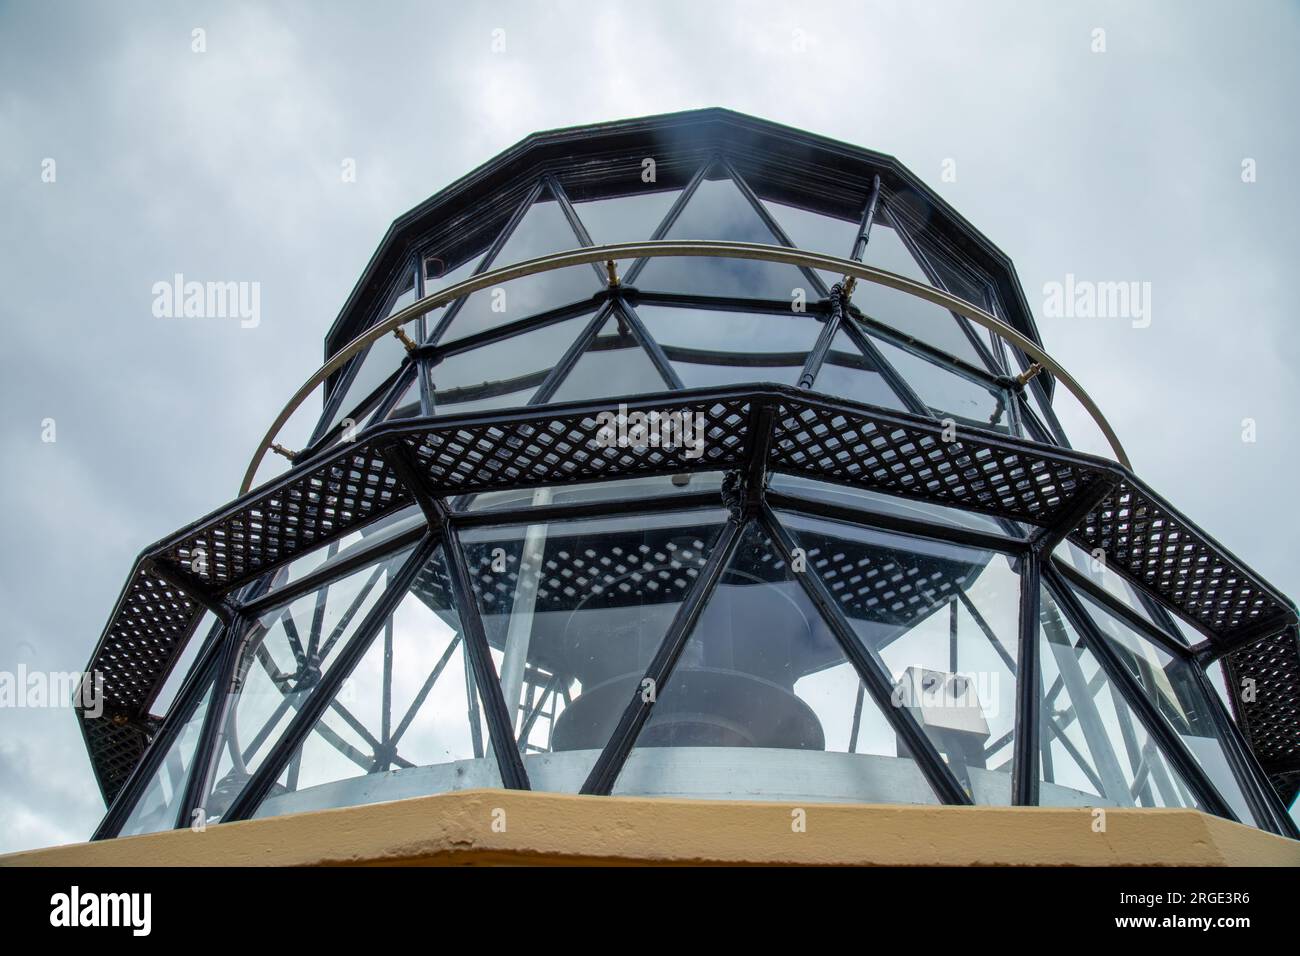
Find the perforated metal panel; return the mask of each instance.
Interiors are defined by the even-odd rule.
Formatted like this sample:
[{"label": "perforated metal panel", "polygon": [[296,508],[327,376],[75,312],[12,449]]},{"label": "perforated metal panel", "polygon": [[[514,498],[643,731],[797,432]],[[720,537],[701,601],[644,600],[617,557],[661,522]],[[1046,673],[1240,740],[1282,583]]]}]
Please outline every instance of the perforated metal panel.
[{"label": "perforated metal panel", "polygon": [[[99,783],[110,798],[142,751],[152,724],[144,709],[166,674],[172,658],[209,601],[311,549],[376,520],[417,498],[380,450],[391,443],[408,451],[427,490],[438,495],[721,469],[750,469],[752,455],[764,455],[758,466],[833,482],[1050,527],[1068,519],[1101,481],[1113,481],[1118,490],[1076,524],[1069,536],[1083,548],[1106,548],[1110,566],[1198,625],[1218,646],[1237,650],[1230,660],[1234,679],[1253,675],[1259,688],[1254,709],[1238,712],[1249,740],[1266,769],[1292,767],[1300,737],[1296,708],[1300,676],[1294,637],[1277,633],[1295,619],[1292,604],[1119,465],[1088,456],[972,428],[961,429],[955,442],[945,442],[940,424],[922,417],[822,398],[789,387],[758,386],[665,393],[628,402],[628,411],[695,412],[704,415],[707,435],[703,457],[687,459],[682,448],[603,448],[597,415],[611,408],[598,404],[543,406],[505,413],[382,424],[363,433],[356,444],[331,449],[143,553],[89,667],[103,673],[106,698],[128,723],[110,726],[111,718],[83,719]],[[848,614],[865,613],[875,594],[857,586],[837,592]],[[816,558],[851,568],[853,558],[817,554]],[[167,583],[160,575],[192,584],[193,591]],[[769,423],[760,435],[752,431],[760,420]]]}]

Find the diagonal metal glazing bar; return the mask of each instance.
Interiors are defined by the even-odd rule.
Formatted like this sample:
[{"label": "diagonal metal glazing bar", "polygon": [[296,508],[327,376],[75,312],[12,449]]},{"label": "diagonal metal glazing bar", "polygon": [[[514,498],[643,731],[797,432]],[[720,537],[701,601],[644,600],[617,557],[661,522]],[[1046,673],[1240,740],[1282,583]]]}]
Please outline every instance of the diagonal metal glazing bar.
[{"label": "diagonal metal glazing bar", "polygon": [[166,718],[140,761],[135,766],[110,804],[107,812],[92,835],[91,841],[115,837],[136,805],[160,764],[190,718],[199,702],[200,695],[209,693],[221,652],[226,625],[218,624],[206,640],[197,657],[194,666],[180,688]]},{"label": "diagonal metal glazing bar", "polygon": [[276,742],[223,816],[224,821],[248,819],[253,813],[331,702],[346,678],[360,661],[385,622],[405,596],[415,577],[434,553],[440,542],[437,535],[429,534],[422,540],[388,582],[382,594],[340,649],[334,662],[323,674],[302,706],[293,716]]},{"label": "diagonal metal glazing bar", "polygon": [[1095,625],[1091,617],[1081,605],[1068,584],[1048,561],[1043,568],[1043,579],[1048,582],[1053,598],[1070,620],[1105,672],[1112,685],[1119,690],[1148,733],[1155,739],[1161,751],[1193,793],[1202,810],[1230,820],[1236,820],[1236,816],[1196,759],[1130,671],[1126,668],[1113,647]]},{"label": "diagonal metal glazing bar", "polygon": [[475,591],[466,565],[458,532],[444,503],[437,497],[412,459],[410,451],[399,438],[379,445],[381,452],[410,490],[433,529],[441,535],[445,543],[443,555],[455,604],[465,639],[466,654],[472,668],[479,696],[484,703],[484,713],[504,786],[508,789],[529,789],[529,782],[515,738],[510,711],[504,699],[502,684],[494,666]]},{"label": "diagonal metal glazing bar", "polygon": [[1015,670],[1016,694],[1015,732],[1012,771],[1012,801],[1014,805],[1031,806],[1039,803],[1040,768],[1041,672],[1038,660],[1041,575],[1042,558],[1036,549],[1028,548],[1022,558],[1019,578],[1020,592],[1019,619],[1019,651]]},{"label": "diagonal metal glazing bar", "polygon": [[1277,795],[1245,741],[1238,727],[1231,718],[1204,670],[1197,664],[1190,668],[1219,738],[1225,749],[1232,772],[1242,783],[1241,789],[1248,804],[1258,820],[1268,829],[1293,839],[1300,838],[1300,830]]},{"label": "diagonal metal glazing bar", "polygon": [[938,305],[994,332],[1052,372],[1086,409],[1108,440],[1119,462],[1127,467],[1130,463],[1113,428],[1085,389],[1034,341],[979,307],[932,286],[849,259],[770,244],[698,240],[654,240],[587,247],[556,253],[485,271],[417,301],[364,331],[333,355],[292,397],[265,434],[245,475],[242,491],[249,490],[260,463],[286,421],[311,393],[355,355],[395,329],[463,296],[516,279],[557,269],[597,262],[677,256],[728,258],[782,263],[833,272],[862,281],[882,285]]},{"label": "diagonal metal glazing bar", "polygon": [[[972,805],[973,799],[962,786],[911,711],[895,703],[893,680],[877,652],[861,641],[815,570],[800,573],[792,572],[830,628],[882,714],[892,726],[941,802],[951,805]],[[759,520],[788,568],[797,566],[794,554],[797,544],[768,506],[764,505]]]},{"label": "diagonal metal glazing bar", "polygon": [[454,598],[465,635],[465,644],[486,719],[493,750],[497,758],[503,786],[508,789],[529,790],[530,785],[513,729],[513,722],[504,699],[502,685],[491,657],[490,649],[472,583],[466,566],[459,536],[454,526],[444,519],[445,560]]},{"label": "diagonal metal glazing bar", "polygon": [[580,791],[584,794],[606,795],[610,793],[642,728],[649,717],[656,698],[663,690],[708,599],[732,558],[740,541],[743,524],[733,518],[726,523],[709,557],[676,612],[663,641],[634,692],[612,735],[593,766]]}]

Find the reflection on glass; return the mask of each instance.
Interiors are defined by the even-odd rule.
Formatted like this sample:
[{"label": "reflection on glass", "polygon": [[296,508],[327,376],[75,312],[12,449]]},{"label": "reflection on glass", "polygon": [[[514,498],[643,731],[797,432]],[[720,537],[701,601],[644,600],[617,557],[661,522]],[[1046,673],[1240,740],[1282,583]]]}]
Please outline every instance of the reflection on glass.
[{"label": "reflection on glass", "polygon": [[[449,343],[500,325],[532,316],[561,306],[588,299],[602,287],[590,264],[551,270],[520,278],[474,293],[467,298],[441,338],[440,344]],[[524,216],[488,268],[493,270],[552,253],[576,249],[580,243],[558,203],[548,198],[535,203]]]},{"label": "reflection on glass", "polygon": [[1002,536],[1023,538],[1028,530],[1025,525],[1014,522],[1005,522],[996,518],[947,506],[905,498],[850,485],[842,485],[825,482],[799,475],[773,473],[769,481],[771,491],[812,501],[859,509],[868,512],[926,522],[949,528],[964,528]]},{"label": "reflection on glass", "polygon": [[837,332],[812,388],[824,394],[897,410],[905,410],[905,406],[871,360],[860,351],[846,332],[841,329]]},{"label": "reflection on glass", "polygon": [[203,805],[209,821],[217,822],[262,762],[386,587],[389,580],[410,553],[409,548],[263,613],[246,634],[236,675],[219,731],[216,750],[217,766],[209,796]]},{"label": "reflection on glass", "polygon": [[[710,257],[662,257],[649,260],[634,282],[640,288],[677,293],[692,292],[706,295],[791,300],[793,290],[802,290],[806,300],[816,298],[807,277],[793,266],[748,260]],[[730,179],[705,180],[701,182],[664,238],[671,239],[703,239],[778,244],[778,240],[740,190]]]},{"label": "reflection on glass", "polygon": [[198,624],[192,632],[184,647],[180,651],[175,663],[162,687],[151,703],[149,709],[152,714],[163,716],[167,715],[200,650],[219,623],[216,617],[211,611],[205,611]]},{"label": "reflection on glass", "polygon": [[1081,592],[1075,591],[1076,595],[1095,624],[1111,642],[1123,664],[1138,681],[1147,696],[1174,729],[1241,822],[1254,823],[1254,817],[1229,762],[1210,711],[1217,703],[1206,698],[1190,669],[1192,665],[1170,653],[1142,635]]},{"label": "reflection on glass", "polygon": [[634,337],[622,315],[616,311],[606,321],[595,339],[565,378],[551,401],[557,402],[623,395],[632,395],[668,390],[668,384],[650,360],[649,356]]},{"label": "reflection on glass", "polygon": [[141,796],[124,823],[118,835],[125,836],[157,832],[175,827],[179,810],[179,801],[185,791],[192,768],[192,761],[200,733],[211,699],[211,688],[202,694],[197,705],[180,730]]},{"label": "reflection on glass", "polygon": [[474,787],[500,787],[498,762],[489,756],[490,744],[482,706],[464,648],[464,636],[440,548],[416,577],[414,584],[372,640],[366,652],[335,695],[255,814],[259,817],[393,800]]},{"label": "reflection on glass", "polygon": [[769,314],[672,307],[643,304],[636,310],[650,334],[663,349],[685,387],[758,382],[796,384],[809,352],[823,327],[809,314]]},{"label": "reflection on glass", "polygon": [[614,793],[703,798],[916,803],[935,803],[935,795],[914,763],[901,752],[891,725],[866,690],[835,636],[758,525],[751,522],[669,675],[614,787]]},{"label": "reflection on glass", "polygon": [[[846,258],[850,258],[858,230],[858,224],[771,200],[765,198],[764,204],[795,247],[806,250]],[[817,270],[828,290],[843,277],[832,272]]]},{"label": "reflection on glass", "polygon": [[1006,396],[1001,390],[983,386],[951,369],[873,336],[872,340],[884,357],[939,419],[950,417],[957,422],[1008,432],[1010,420]]},{"label": "reflection on glass", "polygon": [[[1094,556],[1068,540],[1064,540],[1054,551],[1056,556],[1100,586],[1120,602],[1149,621],[1154,621],[1137,589],[1124,578],[1106,565],[1104,553]],[[1186,643],[1180,631],[1170,635]]]},{"label": "reflection on glass", "polygon": [[525,405],[590,321],[590,316],[580,316],[553,323],[467,351],[446,356],[430,370],[433,412],[440,415]]},{"label": "reflection on glass", "polygon": [[646,240],[652,237],[682,190],[649,191],[652,184],[646,184],[645,191],[623,196],[598,199],[576,203],[575,210],[594,244],[601,245]]},{"label": "reflection on glass", "polygon": [[837,601],[865,647],[882,659],[894,682],[897,703],[910,709],[960,782],[977,803],[1010,804],[1010,778],[1015,726],[1016,651],[1018,639],[1019,577],[1006,555],[916,537],[893,534],[832,521],[782,514],[781,518],[805,552],[809,571],[818,574]]},{"label": "reflection on glass", "polygon": [[722,475],[719,471],[698,473],[634,478],[548,487],[541,489],[517,489],[481,493],[470,496],[469,500],[460,505],[465,511],[488,511],[531,507],[539,503],[540,492],[545,492],[545,504],[572,504],[605,501],[614,502],[669,497],[710,491],[717,492],[721,489]]},{"label": "reflection on glass", "polygon": [[490,645],[502,653],[499,677],[533,789],[577,792],[635,692],[684,597],[710,553],[726,514],[721,509],[477,529],[465,532],[462,539]]},{"label": "reflection on glass", "polygon": [[[362,405],[372,403],[380,387],[390,383],[407,358],[407,350],[394,333],[386,333],[373,342],[362,354],[358,370],[346,387],[346,394],[333,415],[330,428],[337,426],[344,418],[350,417],[355,421],[363,420]],[[419,320],[414,320],[401,327],[412,340],[419,341]]]},{"label": "reflection on glass", "polygon": [[1039,741],[1040,755],[1040,804],[1056,806],[1197,807],[1194,797],[1118,689],[1113,684],[1046,588],[1041,592],[1040,641],[1041,692]]}]

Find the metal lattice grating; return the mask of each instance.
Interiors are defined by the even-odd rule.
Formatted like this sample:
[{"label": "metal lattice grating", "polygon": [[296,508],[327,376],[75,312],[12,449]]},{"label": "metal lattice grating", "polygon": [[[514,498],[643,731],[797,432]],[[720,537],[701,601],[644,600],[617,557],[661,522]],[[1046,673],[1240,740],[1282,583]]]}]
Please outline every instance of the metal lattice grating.
[{"label": "metal lattice grating", "polygon": [[[381,450],[392,441],[408,450],[427,491],[435,496],[708,470],[740,470],[765,449],[767,468],[1048,527],[1060,523],[1107,481],[1118,489],[1069,533],[1085,549],[1105,548],[1112,567],[1175,608],[1228,648],[1245,647],[1230,658],[1235,678],[1254,676],[1258,701],[1242,721],[1252,747],[1274,779],[1292,781],[1300,730],[1296,709],[1300,678],[1294,641],[1277,636],[1294,618],[1290,603],[1117,464],[975,428],[962,429],[956,442],[943,442],[941,425],[925,418],[827,399],[786,387],[752,386],[663,393],[627,402],[628,410],[697,411],[707,423],[704,454],[690,459],[682,448],[600,446],[598,413],[612,409],[591,403],[378,424],[347,447],[335,447],[296,465],[288,474],[149,549],[142,556],[92,658],[89,669],[103,673],[105,698],[134,731],[81,716],[99,783],[109,799],[146,747],[151,719],[144,710],[209,602],[305,553],[416,500]],[[847,556],[826,555],[836,595],[851,616],[853,603],[879,599]],[[751,434],[760,410],[770,412],[770,435]],[[555,595],[574,584],[555,578]],[[445,586],[430,580],[430,594]]]},{"label": "metal lattice grating", "polygon": [[630,402],[632,411],[652,410],[700,414],[705,422],[704,454],[697,458],[687,457],[688,450],[680,447],[657,447],[649,444],[633,447],[603,446],[597,441],[602,426],[593,412],[562,415],[537,422],[503,422],[435,429],[405,439],[430,484],[450,494],[614,478],[623,478],[735,467],[745,459],[749,400],[683,402],[679,399],[664,403]]},{"label": "metal lattice grating", "polygon": [[82,722],[87,744],[103,792],[107,800],[111,802],[134,768],[140,761],[158,729],[161,721],[150,716],[140,719],[130,719],[123,713],[113,714],[106,713],[100,719]]},{"label": "metal lattice grating", "polygon": [[1136,582],[1180,610],[1188,618],[1215,634],[1224,636],[1271,618],[1281,619],[1287,612],[1285,605],[1246,570],[1158,498],[1127,478],[1085,520],[1072,538],[1090,552],[1101,548],[1109,565],[1127,572]]},{"label": "metal lattice grating", "polygon": [[[591,609],[680,602],[704,566],[720,525],[703,534],[689,528],[655,528],[644,532],[602,533],[599,551],[584,543],[582,536],[548,534],[536,592],[538,612],[571,610],[574,597],[588,595],[585,605]],[[513,535],[498,542],[473,546],[479,557],[470,570],[481,604],[488,614],[508,611],[519,577],[523,542]],[[492,572],[493,550],[499,546],[504,551],[505,573]]]},{"label": "metal lattice grating", "polygon": [[913,424],[809,401],[780,403],[770,453],[770,464],[776,469],[1011,519],[1047,525],[1072,500],[1104,477],[1104,471],[1059,458],[1037,445],[990,443],[987,432],[971,438],[963,428],[957,441],[943,441],[941,427],[923,420]]},{"label": "metal lattice grating", "polygon": [[350,445],[346,452],[287,481],[278,482],[273,491],[251,506],[202,524],[199,530],[186,536],[163,556],[183,568],[206,584],[225,590],[229,585],[244,583],[261,572],[411,502],[408,490],[397,481],[391,466],[371,444]]},{"label": "metal lattice grating", "polygon": [[123,594],[111,620],[100,652],[95,657],[92,670],[102,675],[105,708],[121,712],[138,713],[151,699],[160,674],[165,674],[182,641],[196,624],[203,610],[200,604],[179,588],[142,569],[138,569]]},{"label": "metal lattice grating", "polygon": [[[1265,767],[1289,768],[1290,774],[1300,772],[1300,742],[1297,738],[1297,728],[1300,724],[1300,653],[1295,630],[1289,629],[1283,633],[1261,641],[1227,656],[1224,661],[1227,684],[1239,725],[1243,727],[1257,756]],[[1254,701],[1243,700],[1244,680],[1254,681]]]}]

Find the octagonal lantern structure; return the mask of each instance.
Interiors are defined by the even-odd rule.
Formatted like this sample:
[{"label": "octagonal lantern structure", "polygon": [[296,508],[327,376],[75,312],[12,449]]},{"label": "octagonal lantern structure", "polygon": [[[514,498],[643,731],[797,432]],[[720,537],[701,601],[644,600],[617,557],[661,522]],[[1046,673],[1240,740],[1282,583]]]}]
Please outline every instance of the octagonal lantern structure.
[{"label": "octagonal lantern structure", "polygon": [[[1010,261],[893,158],[718,109],[536,134],[395,221],[326,337],[326,363],[275,419],[237,500],[142,553],[92,659],[104,706],[79,713],[107,810],[98,838],[485,787],[595,794],[873,803],[1189,807],[1294,837],[1286,806],[1297,788],[1297,640],[1295,606],[1135,476],[1096,402],[1042,346]],[[1062,419],[1096,452],[1072,449]]]}]

